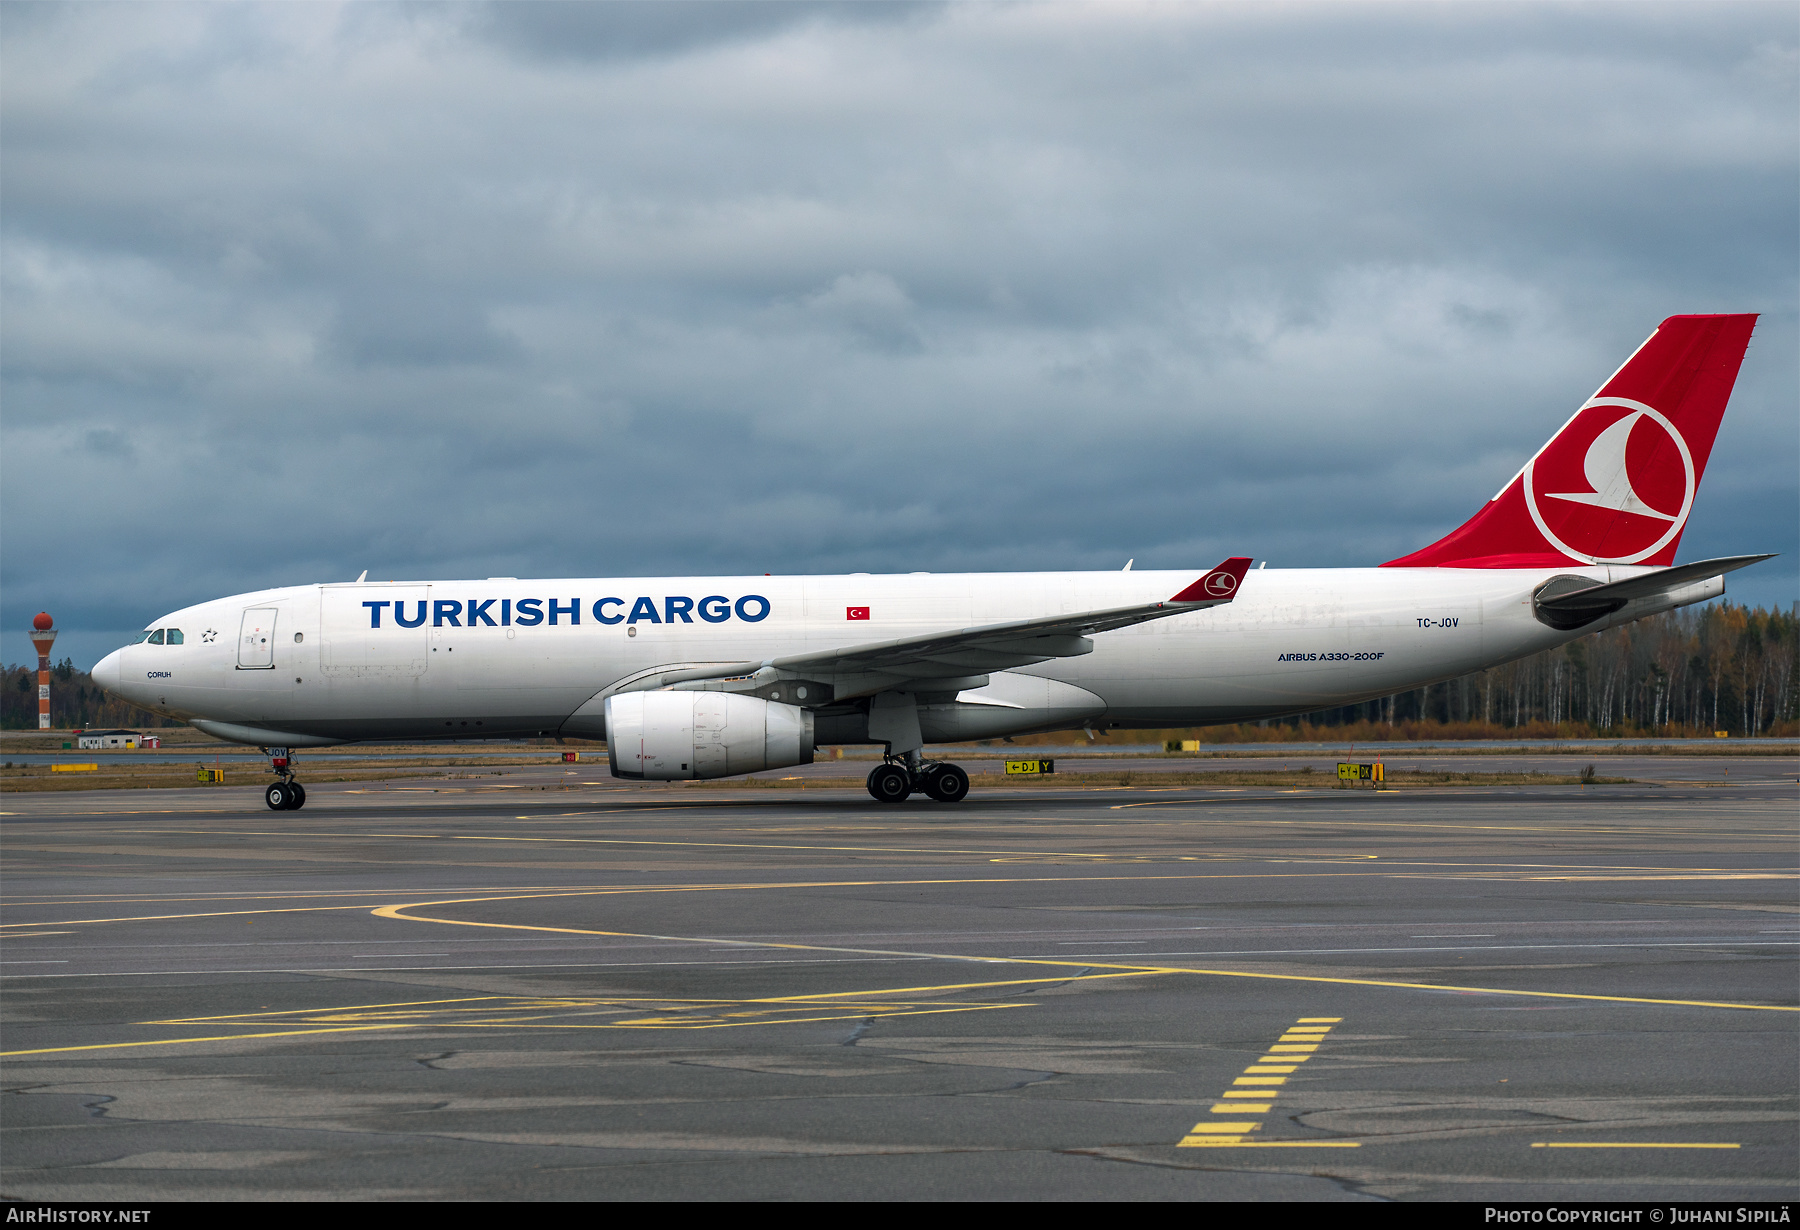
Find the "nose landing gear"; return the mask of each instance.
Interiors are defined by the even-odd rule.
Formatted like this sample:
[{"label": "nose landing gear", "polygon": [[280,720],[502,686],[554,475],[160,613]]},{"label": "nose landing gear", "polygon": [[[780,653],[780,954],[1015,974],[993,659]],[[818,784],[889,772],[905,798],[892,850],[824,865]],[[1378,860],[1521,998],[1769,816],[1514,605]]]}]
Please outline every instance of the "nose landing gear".
[{"label": "nose landing gear", "polygon": [[297,810],[304,805],[305,797],[304,787],[296,781],[271,783],[265,790],[265,800],[269,808],[275,810]]},{"label": "nose landing gear", "polygon": [[306,793],[304,786],[295,778],[292,759],[286,747],[266,747],[262,749],[270,758],[271,771],[280,778],[265,789],[265,801],[270,810],[298,810],[305,805]]}]

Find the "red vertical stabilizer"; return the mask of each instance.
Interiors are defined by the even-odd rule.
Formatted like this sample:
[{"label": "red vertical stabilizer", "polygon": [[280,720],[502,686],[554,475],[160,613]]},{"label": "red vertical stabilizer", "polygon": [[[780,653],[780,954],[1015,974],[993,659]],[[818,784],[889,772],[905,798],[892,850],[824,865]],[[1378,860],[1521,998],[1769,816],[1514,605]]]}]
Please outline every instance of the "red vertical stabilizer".
[{"label": "red vertical stabilizer", "polygon": [[1460,528],[1428,547],[1383,565],[1389,567],[1526,568],[1609,563],[1671,566],[1754,325],[1756,314],[1671,316],[1494,498]]}]

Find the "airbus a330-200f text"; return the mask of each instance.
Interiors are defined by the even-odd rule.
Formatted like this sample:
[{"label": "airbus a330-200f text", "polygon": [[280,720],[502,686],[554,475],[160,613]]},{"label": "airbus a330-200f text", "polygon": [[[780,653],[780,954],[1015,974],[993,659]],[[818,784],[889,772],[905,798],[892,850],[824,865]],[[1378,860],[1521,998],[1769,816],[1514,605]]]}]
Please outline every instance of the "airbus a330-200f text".
[{"label": "airbus a330-200f text", "polygon": [[1769,556],[1738,556],[1674,565],[1675,554],[1756,318],[1752,315],[1671,316],[1472,519],[1438,542],[1375,568],[1250,569],[1252,560],[1232,557],[1204,574],[1158,571],[324,583],[267,590],[194,605],[166,615],[93,671],[107,691],[221,738],[265,747],[277,776],[265,794],[270,808],[298,808],[306,798],[287,749],[364,741],[570,736],[605,740],[614,776],[658,780],[717,778],[811,762],[816,745],[878,744],[886,754],[867,782],[875,799],[895,803],[918,791],[948,803],[966,795],[970,779],[958,765],[923,758],[925,746],[1077,727],[1166,728],[1262,719],[1378,698],[1532,654],[1577,637],[1724,593],[1723,574]]}]

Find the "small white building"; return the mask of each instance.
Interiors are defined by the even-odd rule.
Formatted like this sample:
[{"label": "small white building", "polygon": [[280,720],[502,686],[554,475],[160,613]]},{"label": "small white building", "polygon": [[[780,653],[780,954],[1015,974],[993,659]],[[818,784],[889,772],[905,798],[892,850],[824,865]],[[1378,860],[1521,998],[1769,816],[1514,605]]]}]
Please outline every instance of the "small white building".
[{"label": "small white building", "polygon": [[117,730],[85,731],[78,736],[78,748],[84,750],[127,749],[141,749],[160,748],[160,736],[135,731],[121,729]]}]

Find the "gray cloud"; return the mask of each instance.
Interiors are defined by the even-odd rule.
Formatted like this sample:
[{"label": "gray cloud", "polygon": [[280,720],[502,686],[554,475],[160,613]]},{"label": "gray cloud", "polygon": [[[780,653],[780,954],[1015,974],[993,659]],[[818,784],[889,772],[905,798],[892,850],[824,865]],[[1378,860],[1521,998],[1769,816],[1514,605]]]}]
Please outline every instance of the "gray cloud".
[{"label": "gray cloud", "polygon": [[857,3],[831,3],[824,0],[760,0],[754,4],[731,0],[684,0],[679,4],[654,0],[610,0],[606,3],[585,4],[548,0],[507,0],[481,4],[469,10],[467,33],[518,54],[542,60],[605,60],[670,56],[767,37],[806,23],[890,24],[925,19],[941,5],[910,0],[861,0]]},{"label": "gray cloud", "polygon": [[1667,313],[1720,310],[1765,312],[1684,543],[1684,557],[1775,549],[1787,558],[1733,578],[1733,595],[1791,602],[1797,549],[1796,35],[1781,6],[1444,7],[569,5],[0,7],[0,394],[9,479],[0,493],[0,627],[16,628],[41,606],[100,640],[181,603],[270,584],[355,576],[606,574],[1206,565],[1231,550],[1297,566],[1381,561],[1430,541],[1469,515]]}]

